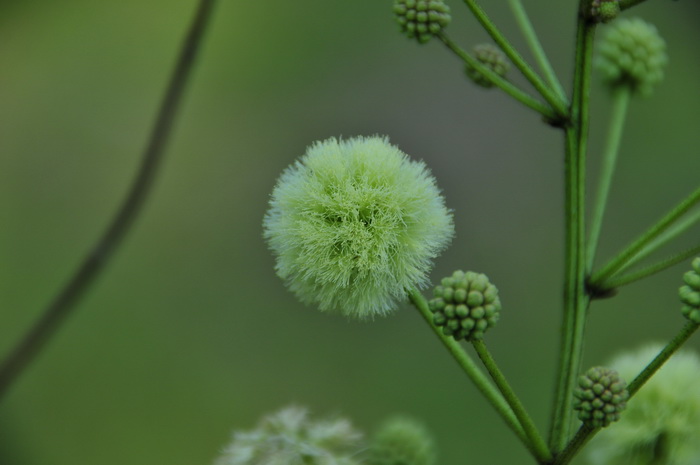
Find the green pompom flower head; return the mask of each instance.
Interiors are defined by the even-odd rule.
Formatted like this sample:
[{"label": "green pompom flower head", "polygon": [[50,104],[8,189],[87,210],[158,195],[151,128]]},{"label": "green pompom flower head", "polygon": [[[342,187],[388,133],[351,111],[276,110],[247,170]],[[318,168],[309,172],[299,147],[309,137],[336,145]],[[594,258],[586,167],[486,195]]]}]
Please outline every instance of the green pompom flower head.
[{"label": "green pompom flower head", "polygon": [[[476,45],[473,50],[476,59],[499,76],[504,77],[510,68],[510,64],[507,58],[500,48],[488,43]],[[465,71],[470,80],[480,86],[486,88],[490,88],[494,86],[493,81],[484,75],[475,68],[469,65],[466,65]]]},{"label": "green pompom flower head", "polygon": [[485,331],[496,324],[500,315],[501,306],[497,288],[491,283],[486,275],[469,271],[465,272],[457,270],[451,277],[444,278],[439,286],[434,289],[435,298],[429,301],[429,307],[433,314],[433,323],[441,328],[445,335],[453,336],[455,340],[478,340],[483,338]]},{"label": "green pompom flower head", "polygon": [[413,287],[425,287],[432,261],[449,243],[454,233],[452,217],[435,182],[424,163],[414,161],[382,137],[358,137],[346,140],[329,139],[312,145],[303,157],[283,172],[272,194],[269,209],[264,219],[264,235],[277,258],[276,271],[303,302],[318,304],[322,311],[337,310],[346,315],[364,319],[389,313],[406,297],[406,290]]},{"label": "green pompom flower head", "polygon": [[299,407],[289,407],[263,418],[255,430],[234,432],[233,440],[224,450],[214,465],[361,465],[355,458],[360,447],[361,434],[353,428],[349,421],[341,418],[322,420],[311,420],[306,409]]},{"label": "green pompom flower head", "polygon": [[405,417],[395,417],[385,422],[373,438],[368,448],[367,465],[434,465],[436,461],[436,450],[434,440],[426,428],[420,423],[415,420]]},{"label": "green pompom flower head", "polygon": [[578,417],[584,424],[595,428],[607,426],[611,423],[619,420],[620,414],[626,407],[626,402],[629,397],[625,382],[621,379],[616,371],[603,367],[598,366],[590,369],[583,375],[579,379],[578,387],[574,391],[575,400],[574,407],[579,412]]},{"label": "green pompom flower head", "polygon": [[600,46],[600,55],[597,62],[598,68],[602,71],[604,80],[612,88],[627,86],[631,91],[645,95],[649,95],[655,85],[663,79],[665,67],[668,61],[665,42],[654,26],[639,18],[623,19],[615,21],[608,31]]},{"label": "green pompom flower head", "polygon": [[700,256],[693,260],[691,270],[685,273],[683,278],[685,283],[679,290],[679,295],[682,302],[683,302],[682,313],[685,317],[697,324],[700,324]]},{"label": "green pompom flower head", "polygon": [[420,43],[425,43],[445,28],[451,20],[450,9],[442,0],[395,0],[393,9],[402,32],[406,34],[409,38],[415,38]]}]

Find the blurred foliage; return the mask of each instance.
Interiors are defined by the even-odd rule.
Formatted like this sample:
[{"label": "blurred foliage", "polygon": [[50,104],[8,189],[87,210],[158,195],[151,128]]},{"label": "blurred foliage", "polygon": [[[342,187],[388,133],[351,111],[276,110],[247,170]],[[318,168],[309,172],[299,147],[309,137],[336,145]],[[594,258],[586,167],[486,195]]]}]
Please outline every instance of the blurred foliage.
[{"label": "blurred foliage", "polygon": [[[306,0],[295,2],[220,2],[153,197],[115,260],[46,351],[0,403],[0,463],[18,465],[161,463],[184,465],[211,463],[233,428],[250,428],[262,414],[296,401],[319,414],[341,411],[367,431],[391,413],[406,412],[425,421],[437,439],[442,463],[512,463],[527,456],[409,306],[392,317],[363,324],[303,307],[283,288],[261,236],[261,220],[276,176],[316,138],[387,133],[403,150],[430,165],[455,213],[458,238],[432,274],[436,279],[460,268],[485,272],[500,289],[504,307],[499,328],[487,337],[490,348],[540,426],[546,427],[557,349],[562,277],[562,136],[501,94],[468,84],[461,64],[436,42],[421,47],[399,35],[389,2]],[[60,287],[106,224],[127,188],[195,1],[91,2],[86,0],[4,1],[0,3],[0,353],[6,353]],[[697,185],[700,54],[699,3],[657,0],[625,12],[654,21],[667,41],[672,66],[652,99],[633,102],[601,245],[601,257],[612,254]],[[623,289],[617,298],[593,304],[585,364],[602,363],[616,351],[650,340],[666,340],[683,324],[676,293],[685,264],[652,279]],[[575,1],[525,3],[557,70],[568,80],[571,74]],[[458,1],[449,33],[466,48],[487,38]],[[607,119],[605,93],[596,85],[593,100],[592,175]],[[522,40],[504,3],[484,0],[484,7],[524,51]]]}]

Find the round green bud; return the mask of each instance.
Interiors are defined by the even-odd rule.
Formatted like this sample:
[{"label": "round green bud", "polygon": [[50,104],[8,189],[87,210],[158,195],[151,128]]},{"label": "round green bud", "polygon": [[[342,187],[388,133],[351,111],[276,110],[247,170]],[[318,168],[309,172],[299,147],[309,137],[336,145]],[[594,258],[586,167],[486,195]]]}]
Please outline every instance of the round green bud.
[{"label": "round green bud", "polygon": [[436,461],[436,450],[433,438],[422,424],[412,419],[403,417],[395,417],[384,423],[372,439],[368,449],[366,464],[371,465],[434,465]]},{"label": "round green bud", "polygon": [[592,0],[590,8],[590,19],[596,22],[608,23],[617,17],[620,12],[619,0]]},{"label": "round green bud", "polygon": [[477,340],[483,338],[485,331],[496,324],[500,315],[501,305],[498,295],[498,290],[488,279],[487,275],[471,272],[455,271],[452,276],[443,279],[441,285],[434,288],[436,297],[429,302],[429,307],[433,315],[433,323],[442,328],[443,333],[457,340]]},{"label": "round green bud", "polygon": [[594,428],[605,427],[620,419],[620,413],[626,408],[626,402],[629,397],[625,381],[621,379],[616,371],[601,366],[597,366],[590,369],[579,378],[578,386],[574,391],[574,409],[578,411],[578,418],[586,425]]},{"label": "round green bud", "polygon": [[695,323],[700,325],[700,257],[696,257],[692,263],[692,269],[684,274],[683,278],[685,285],[681,286],[679,290],[679,296],[683,304],[681,311],[684,316]]},{"label": "round green bud", "polygon": [[611,26],[600,45],[600,52],[596,63],[598,68],[602,73],[605,83],[612,88],[623,86],[638,94],[649,95],[652,91],[654,86],[662,80],[664,75],[664,69],[668,61],[665,42],[654,26],[639,18],[620,19]]},{"label": "round green bud", "polygon": [[[504,78],[510,68],[510,63],[501,49],[489,43],[477,45],[473,48],[474,57],[492,71]],[[490,88],[494,86],[493,82],[475,68],[467,64],[465,70],[467,76],[476,84],[485,88]]]},{"label": "round green bud", "polygon": [[323,312],[337,310],[345,315],[365,319],[388,314],[406,297],[406,289],[426,286],[433,259],[448,245],[454,233],[452,214],[446,207],[435,180],[424,163],[412,160],[384,137],[373,136],[338,140],[333,138],[313,144],[302,158],[289,167],[280,177],[270,199],[270,207],[264,218],[264,235],[277,259],[276,266],[277,273],[303,302],[317,304]]},{"label": "round green bud", "polygon": [[426,43],[435,35],[448,25],[451,20],[450,9],[442,0],[395,0],[393,10],[402,32],[406,34],[409,38],[415,38],[420,43]]}]

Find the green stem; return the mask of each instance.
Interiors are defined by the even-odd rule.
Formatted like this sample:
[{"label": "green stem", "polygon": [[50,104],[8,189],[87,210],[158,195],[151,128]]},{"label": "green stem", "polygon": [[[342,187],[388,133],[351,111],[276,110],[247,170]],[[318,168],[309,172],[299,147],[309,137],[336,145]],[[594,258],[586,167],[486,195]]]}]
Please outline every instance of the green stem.
[{"label": "green stem", "polygon": [[554,90],[561,101],[566,102],[567,100],[566,94],[545,52],[530,20],[525,9],[520,0],[509,0],[510,7],[533,54],[542,72],[550,85]]},{"label": "green stem", "polygon": [[559,98],[534,71],[525,61],[494,24],[488,17],[482,8],[477,4],[475,0],[463,0],[469,9],[486,31],[509,58],[514,65],[518,68],[525,77],[551,106],[559,117],[565,118],[567,115],[566,101]]},{"label": "green stem", "polygon": [[528,107],[536,111],[549,120],[555,120],[556,116],[552,109],[543,104],[496,73],[463,50],[444,33],[440,33],[438,36],[444,44],[468,65],[474,68],[493,82],[498,87],[516,100]]},{"label": "green stem", "polygon": [[621,268],[618,272],[619,274],[636,265],[647,257],[684,233],[700,221],[700,209],[686,218],[680,220],[663,234],[651,242],[646,246]]},{"label": "green stem", "polygon": [[612,97],[612,113],[602,157],[602,167],[599,179],[597,195],[592,215],[587,254],[587,269],[590,270],[594,260],[612,180],[619,151],[619,148],[631,93],[628,86],[617,86]]},{"label": "green stem", "polygon": [[563,330],[557,379],[557,385],[551,423],[549,446],[553,453],[562,450],[567,440],[571,424],[573,392],[576,377],[579,373],[582,355],[586,316],[589,300],[585,289],[586,253],[584,213],[585,187],[585,164],[588,132],[589,96],[592,50],[595,27],[580,16],[578,21],[573,94],[570,120],[574,123],[572,127],[566,129],[565,183],[566,187],[565,204],[565,269]]},{"label": "green stem", "polygon": [[696,322],[689,321],[682,329],[662,350],[642,371],[628,386],[630,397],[634,395],[661,367],[693,334],[700,326]]},{"label": "green stem", "polygon": [[510,406],[499,392],[489,381],[469,355],[464,350],[462,346],[451,337],[444,335],[441,330],[432,323],[432,313],[429,309],[427,301],[416,288],[408,290],[409,299],[419,312],[430,327],[465,373],[494,408],[508,426],[518,437],[525,446],[534,454],[534,448]]},{"label": "green stem", "polygon": [[552,465],[566,465],[572,460],[582,447],[586,445],[594,435],[600,428],[595,429],[585,425],[581,425],[581,426],[575,435],[560,454],[556,458]]},{"label": "green stem", "polygon": [[168,87],[162,100],[157,117],[141,159],[141,165],[128,193],[109,226],[84,259],[80,266],[62,289],[46,308],[39,319],[7,357],[0,366],[0,399],[8,389],[48,343],[75,309],[78,302],[108,263],[136,219],[152,189],[172,127],[180,106],[185,88],[193,69],[196,57],[214,5],[214,0],[201,0],[181,48],[178,60],[172,73]]},{"label": "green stem", "polygon": [[[661,367],[693,334],[700,326],[696,323],[692,322],[688,322],[682,329],[642,371],[628,386],[628,391],[631,398]],[[592,428],[582,425],[573,439],[569,442],[564,450],[556,458],[552,465],[565,465],[569,463],[580,450],[601,428]]]},{"label": "green stem", "polygon": [[668,229],[686,213],[696,205],[700,203],[700,188],[698,188],[675,207],[665,216],[655,224],[625,249],[616,256],[599,271],[593,274],[590,280],[592,286],[597,287],[606,280],[617,272],[625,265],[632,260],[634,256]]},{"label": "green stem", "polygon": [[545,442],[540,435],[535,425],[517,396],[498,367],[483,340],[475,340],[471,342],[482,362],[513,411],[523,427],[525,432],[534,448],[535,456],[540,463],[545,463],[551,460],[552,456]]},{"label": "green stem", "polygon": [[604,293],[611,290],[640,280],[665,270],[694,256],[700,254],[700,246],[696,246],[676,254],[655,264],[643,268],[637,271],[620,276],[616,275],[602,282],[599,287],[593,289],[598,293]]}]

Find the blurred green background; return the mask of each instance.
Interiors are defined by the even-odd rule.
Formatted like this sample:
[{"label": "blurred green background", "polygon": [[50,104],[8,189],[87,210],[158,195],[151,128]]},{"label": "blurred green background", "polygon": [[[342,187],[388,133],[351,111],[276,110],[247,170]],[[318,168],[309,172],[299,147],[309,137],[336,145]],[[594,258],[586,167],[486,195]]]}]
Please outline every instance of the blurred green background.
[{"label": "blurred green background", "polygon": [[[261,222],[276,176],[317,138],[385,133],[406,152],[430,165],[455,215],[457,238],[435,265],[434,281],[460,267],[484,272],[499,286],[504,307],[501,323],[486,342],[539,425],[546,428],[557,351],[562,279],[562,135],[497,91],[483,91],[465,80],[460,62],[438,43],[419,46],[399,34],[388,1],[303,0],[294,2],[248,2],[220,1],[155,189],[145,211],[114,260],[56,338],[0,403],[0,461],[1,465],[128,464],[209,465],[235,429],[252,427],[260,416],[292,403],[308,405],[315,414],[342,413],[369,432],[387,415],[403,411],[424,420],[437,437],[443,464],[529,463],[525,451],[481,398],[412,308],[407,305],[390,318],[359,324],[300,305],[273,272],[273,259],[261,237]],[[1,0],[0,13],[0,355],[9,350],[63,284],[109,220],[129,185],[166,81],[195,4],[194,0],[97,2],[84,0]],[[671,64],[666,79],[651,99],[633,101],[601,247],[601,257],[609,256],[698,185],[700,128],[700,3],[653,0],[624,14],[652,19],[668,42]],[[588,330],[585,365],[602,363],[616,351],[671,337],[682,324],[676,292],[685,263],[649,281],[624,288],[617,298],[594,303]],[[556,68],[567,83],[571,76],[575,1],[529,2],[525,3]],[[450,33],[465,49],[487,38],[460,2],[454,2]],[[606,94],[595,82],[590,170],[594,172],[608,113]],[[483,6],[529,58],[506,3],[483,0]],[[699,236],[698,227],[685,240],[686,246]]]}]

